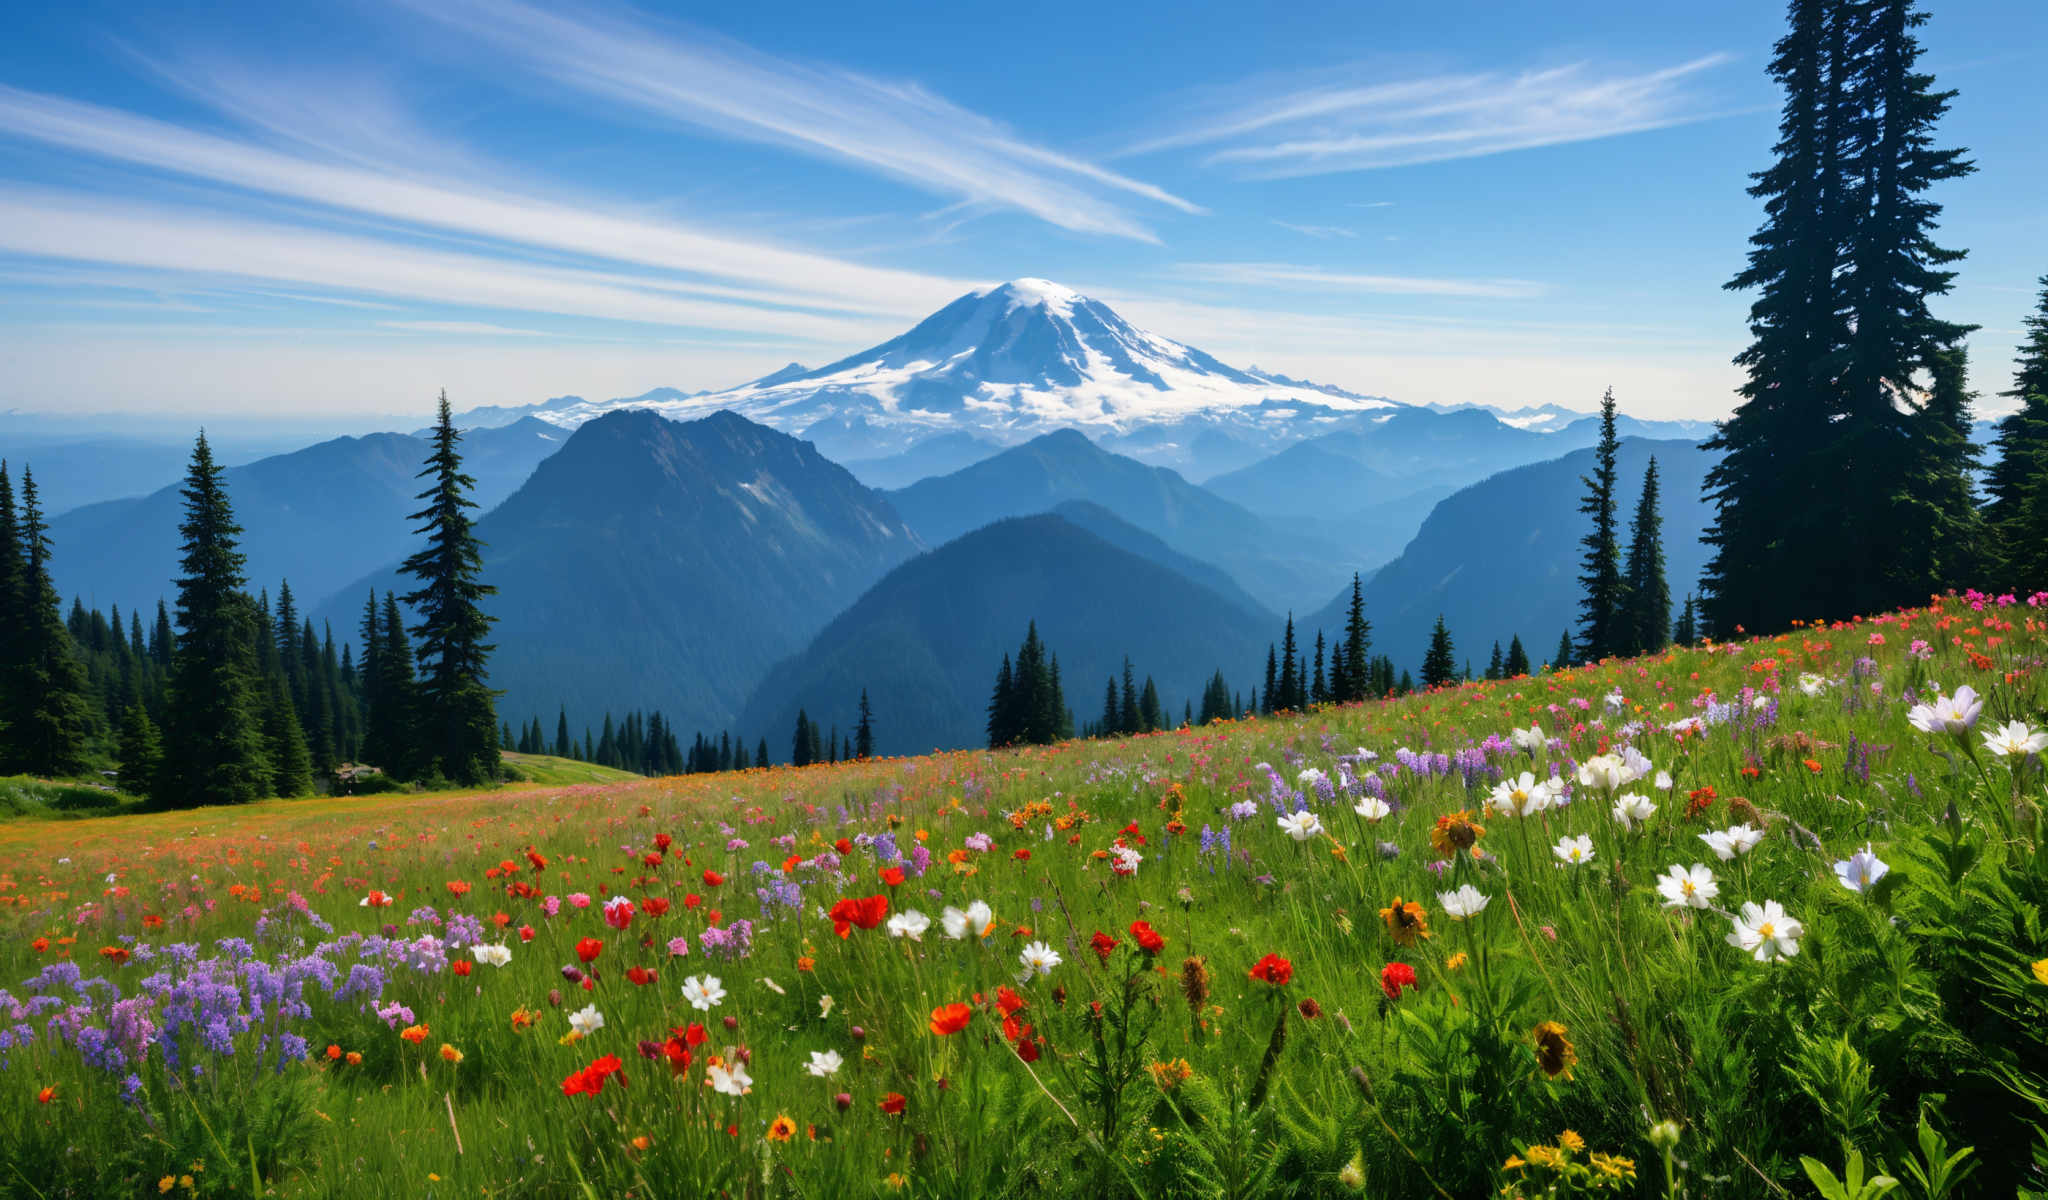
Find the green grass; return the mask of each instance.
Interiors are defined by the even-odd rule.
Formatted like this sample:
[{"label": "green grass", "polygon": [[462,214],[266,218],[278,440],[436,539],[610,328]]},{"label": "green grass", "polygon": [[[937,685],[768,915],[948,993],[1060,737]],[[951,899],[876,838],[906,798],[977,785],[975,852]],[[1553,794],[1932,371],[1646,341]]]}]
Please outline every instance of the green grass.
[{"label": "green grass", "polygon": [[[2038,608],[1974,610],[1954,599],[1937,609],[1372,704],[1105,742],[713,776],[268,803],[243,808],[0,825],[0,1027],[30,1026],[0,1067],[0,1196],[186,1195],[798,1196],[1815,1196],[1817,1171],[1885,1170],[1909,1197],[2040,1194],[2037,1127],[2048,1120],[2048,868],[2038,759],[1992,756],[1979,735],[2007,719],[2041,725],[2048,632]],[[223,1054],[179,1034],[180,1070],[166,1068],[161,1030],[192,1002],[162,947],[189,943],[202,961],[241,951],[304,976],[305,1013],[252,1007],[267,972],[225,963],[218,978],[253,1023]],[[1575,785],[1572,803],[1522,818],[1484,810],[1499,773],[1564,774],[1616,747],[1623,732],[1672,784],[1630,783],[1657,811],[1624,828],[1595,784]],[[383,930],[437,947],[471,917],[510,951],[506,966],[387,963],[376,1007],[325,987],[307,952],[347,969]],[[52,1017],[105,1028],[116,994],[30,979],[68,961],[146,1004],[154,1039],[136,1063],[94,1067]],[[1275,819],[1307,770],[1382,769],[1394,812],[1373,822],[1345,792],[1309,805],[1323,830],[1298,842]],[[1761,961],[1726,941],[1741,904],[1768,900],[1801,925],[1796,955]],[[1936,682],[1985,694],[1977,729],[1964,739],[1916,731],[1907,712]],[[933,918],[920,942],[852,924],[841,939],[824,909],[874,895]],[[1709,867],[1721,892],[1709,908],[1667,908],[1657,879],[1693,862]],[[1753,851],[1724,863],[1700,837],[1747,820],[1765,831]],[[872,841],[930,853],[929,869],[892,887]],[[1850,891],[1834,868],[1867,845],[1890,871],[1874,888]],[[982,901],[993,916],[985,936],[946,937],[940,916]],[[706,943],[743,918],[755,923],[749,956],[723,958]],[[1748,690],[1756,703],[1694,734],[1671,728]],[[736,1097],[711,1088],[713,1062],[745,1061],[752,1089]],[[1041,940],[1062,958],[1048,975],[1020,981],[1021,952]],[[600,1094],[565,1094],[564,1081],[618,1056]],[[1915,1177],[1968,1146],[1960,1188]],[[702,1010],[685,1000],[684,981],[710,975],[726,995]],[[1457,921],[1446,895],[1468,884],[1488,903]],[[1586,836],[1592,861],[1565,866],[1553,847]],[[601,917],[607,895],[637,906],[621,929]],[[588,1004],[605,1023],[579,1040],[569,1017]],[[1203,853],[1203,828],[1231,830],[1230,852]],[[278,1033],[307,1038],[309,1058],[279,1057]],[[1131,876],[1110,869],[1119,842],[1143,856]],[[1518,750],[1508,735],[1536,723],[1546,743]],[[933,1029],[955,1003],[970,1014],[958,1033]],[[1165,939],[1156,955],[1136,945],[1137,920]],[[1427,937],[1388,921],[1414,903]],[[843,1061],[828,1079],[805,1070],[826,1051]],[[1462,849],[1461,812],[1485,829]]]},{"label": "green grass", "polygon": [[49,780],[26,776],[0,776],[0,818],[69,819],[90,816],[106,816],[140,809],[141,800],[90,781],[76,780]]},{"label": "green grass", "polygon": [[624,783],[642,778],[634,773],[577,760],[547,755],[535,755],[507,752],[502,755],[504,762],[514,768],[521,777],[521,782],[550,786],[591,783]]}]

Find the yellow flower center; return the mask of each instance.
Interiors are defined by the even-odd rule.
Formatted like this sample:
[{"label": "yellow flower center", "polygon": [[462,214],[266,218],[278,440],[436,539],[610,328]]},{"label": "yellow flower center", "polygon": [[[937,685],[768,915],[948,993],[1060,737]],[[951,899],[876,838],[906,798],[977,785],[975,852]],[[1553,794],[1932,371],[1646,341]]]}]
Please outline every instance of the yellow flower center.
[{"label": "yellow flower center", "polygon": [[1762,938],[1768,939],[1775,936],[1774,923],[1766,922],[1757,928],[1758,935]]}]

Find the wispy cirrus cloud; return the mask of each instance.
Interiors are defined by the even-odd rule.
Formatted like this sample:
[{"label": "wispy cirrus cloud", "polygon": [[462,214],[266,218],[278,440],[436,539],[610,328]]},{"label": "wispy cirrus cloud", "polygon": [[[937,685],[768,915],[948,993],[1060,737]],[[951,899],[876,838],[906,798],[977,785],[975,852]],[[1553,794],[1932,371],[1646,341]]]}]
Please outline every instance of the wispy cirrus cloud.
[{"label": "wispy cirrus cloud", "polygon": [[164,272],[187,278],[252,280],[351,295],[371,295],[450,305],[709,329],[834,345],[857,344],[890,330],[886,320],[739,304],[690,294],[694,289],[653,276],[553,266],[148,202],[102,198],[68,190],[0,184],[0,253]]},{"label": "wispy cirrus cloud", "polygon": [[1273,262],[1189,262],[1176,265],[1175,274],[1195,281],[1300,292],[1346,292],[1362,294],[1513,299],[1527,299],[1542,295],[1546,289],[1542,283],[1513,279],[1480,279],[1402,276],[1330,271],[1321,267]]},{"label": "wispy cirrus cloud", "polygon": [[1358,237],[1357,231],[1343,227],[1309,224],[1301,224],[1275,219],[1271,223],[1277,226],[1302,235],[1323,240],[1339,238],[1346,239],[1354,239]]},{"label": "wispy cirrus cloud", "polygon": [[396,0],[560,85],[636,110],[746,140],[772,143],[897,179],[934,195],[1022,212],[1067,230],[1152,241],[1158,238],[1117,199],[1141,200],[1191,214],[1203,211],[1198,205],[1142,180],[1025,140],[986,116],[967,110],[919,85],[778,58],[723,38],[623,11],[599,11],[568,5],[543,7],[514,0]]},{"label": "wispy cirrus cloud", "polygon": [[1732,60],[1729,54],[1711,54],[1647,72],[1579,63],[1513,74],[1500,72],[1449,73],[1360,86],[1333,72],[1304,87],[1297,76],[1278,81],[1250,81],[1213,103],[1208,114],[1138,143],[1124,157],[1178,148],[1207,148],[1204,163],[1260,178],[1282,178],[1405,166],[1590,140],[1705,120],[1725,113],[1702,93],[1701,77]]},{"label": "wispy cirrus cloud", "polygon": [[335,162],[61,97],[0,86],[0,132],[86,155],[324,208],[357,213],[413,227],[525,248],[560,252],[665,272],[665,287],[744,305],[786,305],[919,315],[970,288],[969,282],[868,265],[685,223],[608,212],[600,205],[547,198],[421,173],[402,164],[377,161]]}]

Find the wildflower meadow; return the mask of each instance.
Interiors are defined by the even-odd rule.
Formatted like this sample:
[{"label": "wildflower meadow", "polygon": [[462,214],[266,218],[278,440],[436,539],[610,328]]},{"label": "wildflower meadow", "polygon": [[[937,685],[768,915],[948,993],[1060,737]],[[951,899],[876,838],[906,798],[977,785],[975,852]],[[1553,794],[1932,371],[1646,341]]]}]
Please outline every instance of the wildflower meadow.
[{"label": "wildflower meadow", "polygon": [[1886,615],[1358,705],[1097,742],[598,785],[273,802],[243,808],[0,824],[0,1194],[11,1196],[1308,1196],[2001,1197],[2042,1192],[2048,1098],[2048,861],[2041,835],[2048,599],[1966,594]]}]

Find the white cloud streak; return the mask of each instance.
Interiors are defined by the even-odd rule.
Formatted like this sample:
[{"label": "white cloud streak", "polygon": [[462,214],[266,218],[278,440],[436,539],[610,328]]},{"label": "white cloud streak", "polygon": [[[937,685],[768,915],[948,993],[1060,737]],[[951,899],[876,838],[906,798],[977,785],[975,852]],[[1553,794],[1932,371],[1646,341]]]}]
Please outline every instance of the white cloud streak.
[{"label": "white cloud streak", "polygon": [[201,276],[224,276],[445,304],[732,331],[831,344],[855,344],[893,331],[883,322],[687,298],[663,280],[600,272],[542,266],[142,203],[109,200],[53,189],[0,185],[0,252]]},{"label": "white cloud streak", "polygon": [[1512,299],[1525,299],[1543,295],[1546,285],[1526,280],[1437,278],[1334,272],[1317,267],[1273,262],[1194,262],[1178,264],[1175,271],[1184,277],[1205,282],[1296,291],[1345,292],[1364,294]]},{"label": "white cloud streak", "polygon": [[1325,240],[1335,238],[1354,239],[1359,236],[1356,231],[1342,227],[1307,224],[1299,224],[1275,219],[1272,223],[1277,226],[1305,236]]},{"label": "white cloud streak", "polygon": [[1174,148],[1211,147],[1205,164],[1233,168],[1253,178],[1280,178],[1397,167],[1597,139],[1699,121],[1718,115],[1697,93],[1698,76],[1732,60],[1730,55],[1712,54],[1659,70],[1628,72],[1581,63],[1512,75],[1495,72],[1448,74],[1363,86],[1334,81],[1223,104],[1207,118],[1147,140],[1128,153],[1143,154]]},{"label": "white cloud streak", "polygon": [[603,14],[567,6],[544,8],[511,0],[398,0],[423,16],[444,23],[473,44],[488,46],[565,87],[732,137],[781,145],[892,177],[933,194],[1020,211],[1071,231],[1157,241],[1150,229],[1099,192],[1136,197],[1189,213],[1201,212],[1199,206],[1144,181],[1021,140],[997,122],[954,104],[913,82],[899,82],[775,58],[733,42],[621,14]]},{"label": "white cloud streak", "polygon": [[870,266],[681,224],[610,214],[600,209],[467,186],[401,171],[321,162],[107,108],[0,86],[0,131],[80,153],[176,173],[251,191],[455,233],[677,272],[695,279],[672,278],[666,286],[747,304],[781,304],[921,316],[976,285],[967,281]]}]

